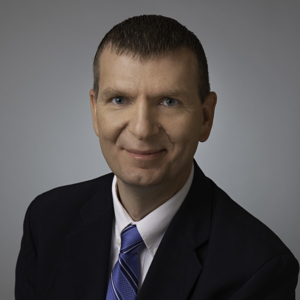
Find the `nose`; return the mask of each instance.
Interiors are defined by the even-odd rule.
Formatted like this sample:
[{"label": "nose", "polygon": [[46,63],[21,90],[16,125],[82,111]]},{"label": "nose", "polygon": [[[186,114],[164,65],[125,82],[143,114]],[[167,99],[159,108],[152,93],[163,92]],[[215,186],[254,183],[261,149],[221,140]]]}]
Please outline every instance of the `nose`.
[{"label": "nose", "polygon": [[147,99],[140,99],[134,103],[133,106],[131,118],[128,126],[128,130],[139,140],[146,140],[153,136],[157,135],[160,129],[160,125],[158,124],[157,113],[155,106],[151,106],[150,103],[147,103]]}]

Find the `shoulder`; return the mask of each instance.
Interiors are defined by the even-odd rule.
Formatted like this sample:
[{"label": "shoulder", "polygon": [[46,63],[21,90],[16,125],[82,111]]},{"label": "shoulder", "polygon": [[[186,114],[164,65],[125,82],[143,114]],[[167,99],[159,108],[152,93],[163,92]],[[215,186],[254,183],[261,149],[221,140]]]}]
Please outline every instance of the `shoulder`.
[{"label": "shoulder", "polygon": [[211,240],[214,246],[218,248],[220,252],[234,260],[236,265],[241,264],[241,266],[246,264],[251,265],[253,269],[261,267],[268,261],[272,261],[277,258],[284,258],[298,267],[298,262],[289,249],[273,231],[229,197],[225,192],[209,179],[212,185],[213,194],[211,232]]},{"label": "shoulder", "polygon": [[62,186],[53,189],[45,192],[36,197],[32,202],[29,207],[33,211],[36,213],[40,213],[46,210],[46,211],[51,212],[51,210],[63,209],[67,208],[69,210],[73,208],[75,209],[84,205],[93,195],[96,191],[104,187],[107,188],[111,188],[112,179],[114,174],[110,173],[100,177],[90,180],[78,183]]},{"label": "shoulder", "polygon": [[58,231],[62,232],[68,230],[72,224],[80,218],[80,211],[95,194],[99,197],[99,202],[101,202],[101,195],[110,192],[113,175],[112,173],[91,180],[59,187],[50,190],[38,196],[32,201],[27,210],[25,218],[25,222],[29,222],[33,233],[37,236],[51,232]]}]

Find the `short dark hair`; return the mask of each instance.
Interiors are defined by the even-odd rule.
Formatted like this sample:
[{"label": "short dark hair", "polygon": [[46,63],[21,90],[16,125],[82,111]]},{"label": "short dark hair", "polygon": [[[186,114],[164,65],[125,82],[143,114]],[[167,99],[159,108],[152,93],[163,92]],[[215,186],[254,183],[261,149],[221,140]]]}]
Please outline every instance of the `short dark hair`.
[{"label": "short dark hair", "polygon": [[184,26],[174,19],[158,15],[142,15],[130,18],[114,26],[104,37],[99,45],[96,53],[94,59],[93,67],[94,83],[93,87],[96,99],[98,98],[99,88],[99,59],[102,52],[105,48],[110,47],[116,54],[120,55],[124,54],[128,55],[136,56],[142,60],[144,60],[169,52],[173,52],[179,48],[185,47],[191,50],[196,56],[199,72],[199,96],[203,104],[210,91],[208,68],[206,56],[202,46],[199,40],[194,33],[190,31]]}]

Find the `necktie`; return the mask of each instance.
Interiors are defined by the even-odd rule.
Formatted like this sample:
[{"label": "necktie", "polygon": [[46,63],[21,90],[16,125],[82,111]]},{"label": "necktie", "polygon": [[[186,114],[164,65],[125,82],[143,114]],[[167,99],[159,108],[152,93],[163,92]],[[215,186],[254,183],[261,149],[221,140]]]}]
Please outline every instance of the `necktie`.
[{"label": "necktie", "polygon": [[107,291],[106,300],[135,300],[137,294],[139,278],[139,267],[137,251],[142,244],[144,244],[143,240],[138,231],[135,225],[129,225],[123,229],[121,235],[121,247],[118,261],[116,263],[112,271]]}]

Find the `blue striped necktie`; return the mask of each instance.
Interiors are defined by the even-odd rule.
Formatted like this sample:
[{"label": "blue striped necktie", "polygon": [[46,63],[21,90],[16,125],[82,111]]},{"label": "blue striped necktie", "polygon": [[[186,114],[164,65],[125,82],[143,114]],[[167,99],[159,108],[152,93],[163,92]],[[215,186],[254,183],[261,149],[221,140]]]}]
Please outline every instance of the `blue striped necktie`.
[{"label": "blue striped necktie", "polygon": [[121,239],[121,247],[118,261],[116,263],[112,271],[107,291],[106,300],[135,300],[137,295],[138,286],[139,278],[139,268],[138,257],[137,252],[140,246],[144,244],[143,240],[138,231],[135,225],[130,224],[122,230]]}]

